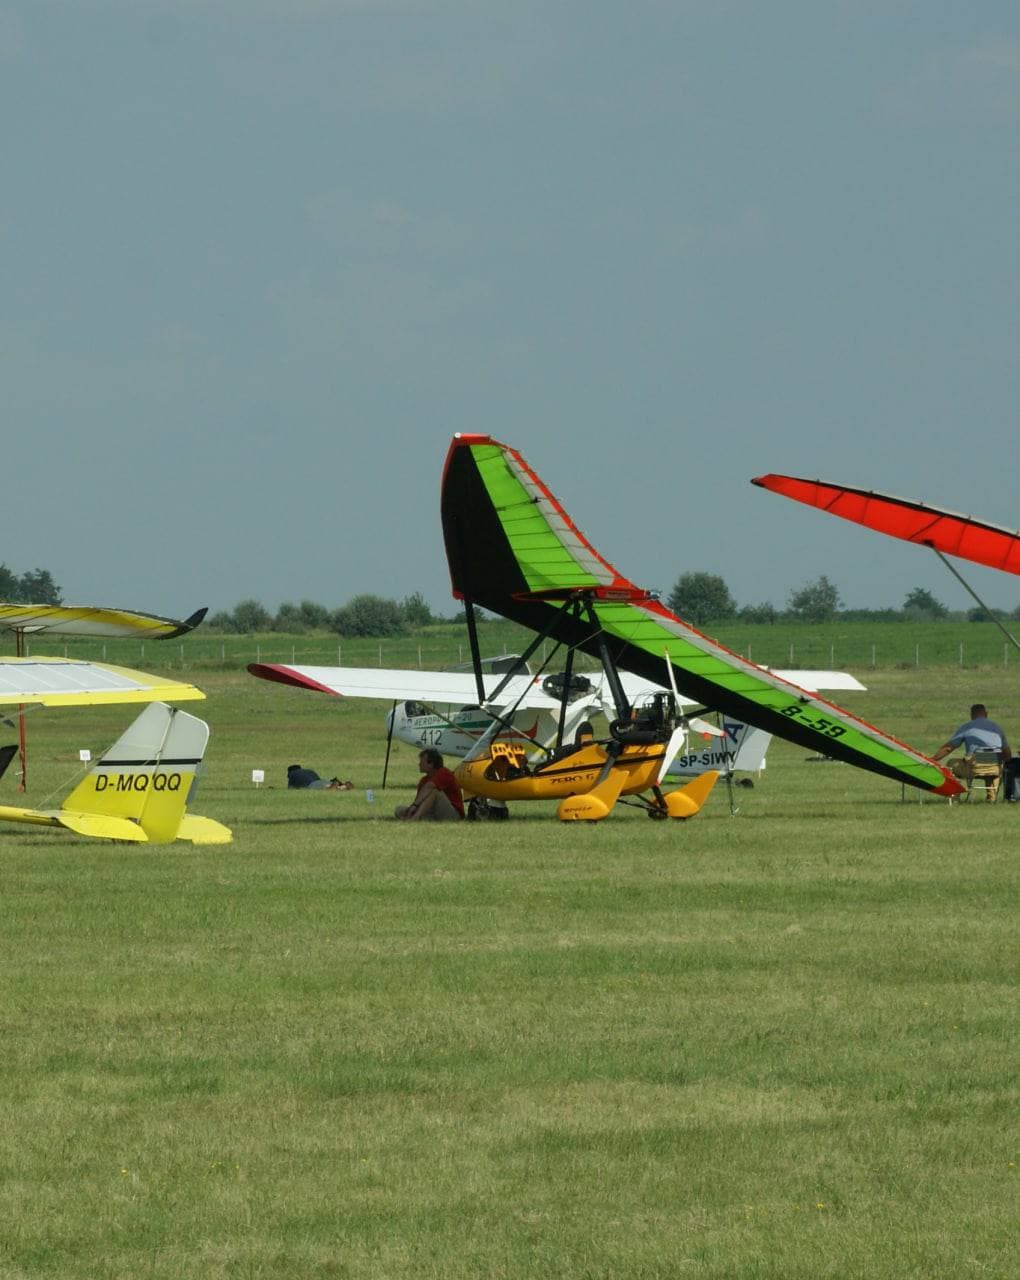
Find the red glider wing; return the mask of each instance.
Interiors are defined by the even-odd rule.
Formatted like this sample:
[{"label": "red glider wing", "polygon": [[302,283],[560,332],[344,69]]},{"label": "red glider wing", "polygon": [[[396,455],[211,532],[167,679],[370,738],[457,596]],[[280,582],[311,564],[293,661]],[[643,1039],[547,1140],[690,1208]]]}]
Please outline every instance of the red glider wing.
[{"label": "red glider wing", "polygon": [[1020,533],[960,514],[879,492],[778,474],[768,474],[752,479],[753,484],[888,535],[932,548],[942,553],[1015,574],[1020,574]]}]

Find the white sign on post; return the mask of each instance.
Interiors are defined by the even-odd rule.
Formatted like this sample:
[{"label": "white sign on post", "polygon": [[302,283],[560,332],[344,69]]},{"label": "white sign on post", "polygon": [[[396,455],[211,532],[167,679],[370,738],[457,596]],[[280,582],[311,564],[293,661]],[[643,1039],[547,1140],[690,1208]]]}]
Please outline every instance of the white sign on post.
[{"label": "white sign on post", "polygon": [[82,763],[91,761],[91,753],[89,749],[80,749],[79,754],[79,758]]},{"label": "white sign on post", "polygon": [[255,786],[261,785],[264,781],[265,777],[265,773],[263,769],[256,769],[252,769],[252,781]]}]

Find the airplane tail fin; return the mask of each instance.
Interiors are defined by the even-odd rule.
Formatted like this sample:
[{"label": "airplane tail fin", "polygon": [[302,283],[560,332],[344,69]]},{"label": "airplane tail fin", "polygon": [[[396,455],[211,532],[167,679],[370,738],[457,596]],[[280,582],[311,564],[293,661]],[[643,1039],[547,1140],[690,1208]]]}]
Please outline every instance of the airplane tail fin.
[{"label": "airplane tail fin", "polygon": [[180,838],[199,843],[226,843],[232,838],[229,829],[211,820],[186,813],[188,803],[194,796],[199,770],[210,734],[207,723],[179,709],[158,702],[149,704],[111,748],[105,752],[57,811],[50,813],[56,824],[86,836],[164,843]]}]

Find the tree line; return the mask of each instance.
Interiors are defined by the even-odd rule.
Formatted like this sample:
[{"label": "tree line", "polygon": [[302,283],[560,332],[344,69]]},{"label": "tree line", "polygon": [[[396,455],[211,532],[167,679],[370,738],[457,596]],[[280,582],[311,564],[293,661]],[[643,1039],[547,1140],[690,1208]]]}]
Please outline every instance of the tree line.
[{"label": "tree line", "polygon": [[231,611],[219,611],[206,619],[205,629],[232,634],[256,634],[274,631],[289,634],[302,634],[308,632],[333,632],[342,636],[392,637],[407,634],[436,623],[463,619],[463,611],[454,619],[444,619],[434,614],[419,591],[399,601],[368,593],[356,595],[345,604],[332,609],[310,600],[282,603],[274,615],[256,599],[242,600]]},{"label": "tree line", "polygon": [[[965,612],[953,612],[926,589],[918,586],[909,592],[900,608],[845,610],[836,586],[824,575],[791,592],[784,610],[767,603],[739,607],[722,577],[706,572],[687,572],[678,578],[666,600],[671,610],[695,627],[736,620],[751,623],[801,622],[813,624],[842,620],[852,622],[984,621],[987,615],[978,607]],[[419,592],[399,601],[370,594],[360,594],[334,610],[310,601],[282,604],[274,615],[257,600],[243,600],[232,611],[221,611],[208,618],[206,625],[209,629],[231,634],[331,632],[344,636],[400,636],[437,623],[463,621],[463,610],[448,619],[435,615]],[[1020,605],[1012,613],[998,612],[998,617],[1020,619]]]},{"label": "tree line", "polygon": [[[900,608],[845,609],[836,586],[824,575],[792,591],[783,610],[768,602],[739,606],[721,575],[691,570],[678,577],[667,598],[668,608],[695,627],[736,620],[750,623],[858,621],[895,622],[985,620],[987,615],[980,607],[954,612],[922,586],[908,592]],[[334,609],[309,600],[282,603],[274,614],[255,598],[241,601],[231,610],[221,610],[206,619],[206,629],[231,634],[330,632],[343,636],[399,637],[438,623],[463,621],[463,610],[445,618],[434,613],[419,591],[399,601],[369,593],[359,594]],[[39,568],[20,574],[0,563],[0,603],[61,604],[61,590],[48,570]],[[1020,605],[1011,611],[995,611],[1000,619],[1020,620]]]},{"label": "tree line", "polygon": [[[768,603],[739,607],[722,577],[705,572],[688,572],[678,578],[667,598],[669,609],[698,628],[711,623],[737,620],[752,623],[797,622],[822,623],[836,620],[886,622],[951,621],[985,621],[988,615],[979,607],[960,612],[953,612],[924,587],[916,587],[908,592],[900,608],[868,609],[846,609],[834,584],[824,575],[791,592],[784,611]],[[1020,604],[1012,611],[994,611],[998,618],[1020,619]]]},{"label": "tree line", "polygon": [[38,568],[18,575],[4,563],[0,565],[0,601],[8,603],[29,604],[50,604],[57,605],[62,602],[61,590],[48,570]]}]

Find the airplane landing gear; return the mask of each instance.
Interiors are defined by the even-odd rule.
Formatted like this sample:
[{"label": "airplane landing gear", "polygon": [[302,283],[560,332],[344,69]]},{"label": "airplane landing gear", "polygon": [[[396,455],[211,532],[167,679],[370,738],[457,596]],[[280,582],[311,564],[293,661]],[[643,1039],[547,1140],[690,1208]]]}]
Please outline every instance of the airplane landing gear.
[{"label": "airplane landing gear", "polygon": [[469,800],[466,811],[466,815],[469,821],[500,821],[509,819],[509,811],[506,804],[498,801],[475,796]]}]

